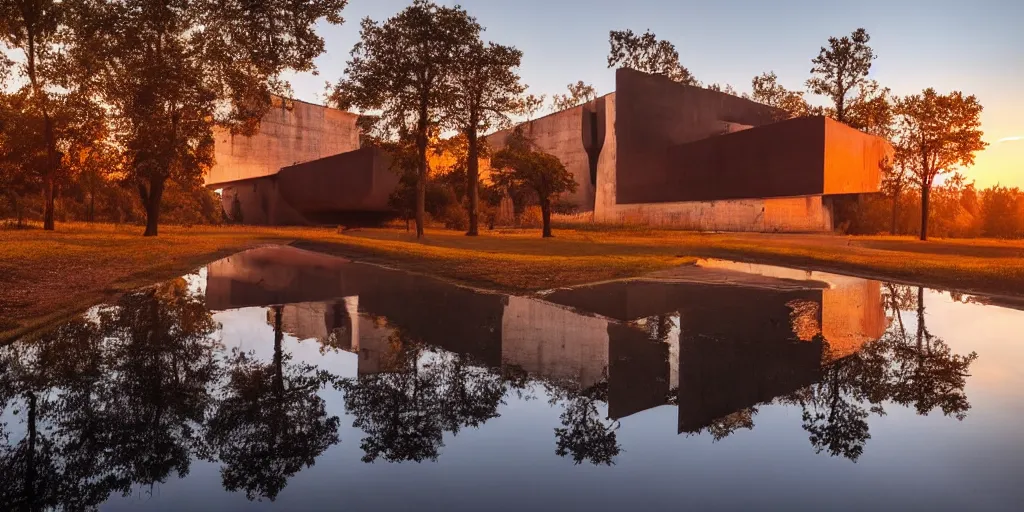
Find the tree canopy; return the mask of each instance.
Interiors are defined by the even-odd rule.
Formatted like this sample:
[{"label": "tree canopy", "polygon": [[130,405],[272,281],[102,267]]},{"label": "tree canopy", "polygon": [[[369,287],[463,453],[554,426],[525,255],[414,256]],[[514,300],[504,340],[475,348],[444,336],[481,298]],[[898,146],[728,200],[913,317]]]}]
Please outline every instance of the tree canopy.
[{"label": "tree canopy", "polygon": [[511,114],[523,111],[521,96],[525,90],[516,71],[522,59],[522,52],[512,47],[475,40],[461,47],[451,76],[452,86],[446,113],[448,124],[465,135],[467,145],[466,163],[467,175],[468,215],[468,235],[474,236],[478,235],[479,199],[479,174],[480,142],[477,136],[495,126],[505,126],[509,124]]},{"label": "tree canopy", "polygon": [[872,49],[868,44],[870,37],[864,28],[859,28],[848,36],[829,38],[827,47],[821,47],[819,55],[812,60],[812,77],[805,83],[812,93],[826,96],[833,101],[835,112],[835,120],[846,123],[848,115],[847,108],[849,94],[865,82],[875,56]]},{"label": "tree canopy", "polygon": [[903,97],[898,103],[898,134],[907,151],[919,160],[912,167],[922,194],[922,210],[920,238],[926,241],[928,234],[929,194],[936,178],[940,174],[951,172],[960,166],[973,166],[975,153],[984,149],[988,144],[982,140],[983,134],[980,117],[983,107],[974,95],[966,96],[958,90],[944,95],[929,87],[920,93]]},{"label": "tree canopy", "polygon": [[635,34],[630,28],[626,30],[612,30],[609,35],[610,51],[607,61],[609,68],[628,68],[643,72],[665,76],[674,81],[690,85],[698,85],[699,83],[686,67],[681,64],[678,51],[671,42],[664,40],[658,40],[655,34],[648,30],[642,35]]},{"label": "tree canopy", "polygon": [[132,0],[125,2],[78,0],[67,2],[73,6],[70,23],[80,42],[74,55],[79,73],[77,78],[106,104],[115,139],[126,150],[127,178],[138,190],[147,212],[146,235],[156,236],[162,196],[168,179],[183,183],[200,182],[204,171],[213,164],[213,126],[227,126],[235,133],[252,135],[273,102],[273,95],[287,95],[289,86],[279,77],[285,70],[313,70],[313,59],[325,50],[323,39],[312,30],[316,21],[325,17],[329,23],[342,23],[341,12],[348,0],[301,0],[287,3],[266,1],[255,2],[183,0],[160,2],[153,0]]},{"label": "tree canopy", "polygon": [[777,82],[778,78],[775,72],[771,71],[754,77],[751,82],[752,92],[750,99],[782,110],[786,113],[779,117],[791,118],[808,116],[812,114],[812,109],[803,96],[803,92],[789,90]]},{"label": "tree canopy", "polygon": [[344,77],[334,87],[330,95],[332,103],[341,108],[354,108],[382,112],[381,127],[391,133],[407,132],[415,135],[417,152],[416,220],[417,236],[422,237],[424,232],[428,134],[431,127],[441,124],[445,107],[451,104],[453,82],[451,78],[462,48],[479,40],[481,25],[462,8],[442,6],[426,0],[415,0],[413,4],[382,23],[367,18],[362,21],[360,41],[353,47]]},{"label": "tree canopy", "polygon": [[510,136],[504,148],[494,154],[491,164],[493,169],[492,180],[496,186],[511,192],[524,189],[532,190],[536,194],[541,207],[543,227],[542,237],[552,237],[550,220],[552,199],[562,193],[576,191],[577,183],[559,159],[553,155],[537,150],[519,127]]},{"label": "tree canopy", "polygon": [[567,84],[568,94],[555,94],[552,98],[553,102],[551,108],[553,112],[565,110],[591,101],[597,98],[597,91],[593,86],[582,81],[579,81],[574,84]]}]

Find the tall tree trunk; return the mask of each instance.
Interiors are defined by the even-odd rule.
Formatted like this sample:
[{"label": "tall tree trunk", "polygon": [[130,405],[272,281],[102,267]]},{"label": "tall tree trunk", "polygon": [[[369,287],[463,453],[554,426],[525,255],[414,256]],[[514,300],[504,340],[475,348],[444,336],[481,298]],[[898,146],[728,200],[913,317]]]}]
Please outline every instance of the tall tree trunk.
[{"label": "tall tree trunk", "polygon": [[155,176],[150,178],[150,185],[147,194],[143,186],[139,185],[143,192],[143,200],[146,211],[147,221],[144,236],[158,236],[158,229],[160,206],[165,184],[165,178]]},{"label": "tall tree trunk", "polygon": [[43,115],[44,117],[44,136],[47,147],[47,167],[44,179],[44,230],[55,230],[55,225],[54,218],[55,202],[54,198],[55,194],[55,184],[57,169],[59,162],[57,155],[55,139],[53,131],[52,121],[44,107]]},{"label": "tall tree trunk", "polygon": [[90,201],[88,211],[88,221],[91,223],[95,221],[95,190],[90,192]]},{"label": "tall tree trunk", "polygon": [[418,167],[416,187],[416,209],[415,214],[417,238],[422,238],[424,235],[425,213],[425,197],[427,177],[427,156],[428,134],[427,135],[428,124],[427,115],[428,117],[427,104],[423,102],[420,109],[417,130],[417,161]]},{"label": "tall tree trunk", "polygon": [[931,184],[927,180],[923,180],[921,185],[922,187],[921,219],[920,236],[920,240],[924,241],[928,239],[929,202],[930,198]]},{"label": "tall tree trunk", "polygon": [[29,79],[33,94],[33,98],[37,103],[43,115],[44,125],[44,142],[46,146],[47,156],[46,166],[43,177],[44,185],[44,230],[54,230],[54,189],[58,163],[56,144],[52,120],[49,114],[44,91],[38,81],[36,66],[36,57],[35,24],[26,22],[27,48],[26,54]]},{"label": "tall tree trunk", "polygon": [[897,235],[897,230],[899,198],[899,194],[898,193],[893,196],[891,227],[890,232],[891,235]]},{"label": "tall tree trunk", "polygon": [[273,306],[274,318],[274,348],[273,357],[274,375],[272,384],[275,396],[280,401],[283,397],[284,393],[283,374],[283,362],[282,343],[283,339],[282,314],[282,306]]},{"label": "tall tree trunk", "polygon": [[466,234],[469,236],[478,236],[479,200],[479,168],[478,155],[479,151],[476,124],[473,120],[470,128],[466,132],[468,146],[467,153],[467,192],[469,200],[469,206],[468,210],[469,218],[469,228]]},{"label": "tall tree trunk", "polygon": [[8,196],[11,206],[15,214],[16,218],[16,228],[19,229],[23,228],[23,213],[21,208],[21,204],[17,193],[13,191],[9,191]]},{"label": "tall tree trunk", "polygon": [[35,393],[28,393],[28,426],[27,424],[28,444],[26,459],[24,489],[26,501],[34,510],[36,506],[36,483],[37,475],[35,459],[36,454],[37,420],[37,399]]},{"label": "tall tree trunk", "polygon": [[541,197],[540,203],[542,214],[542,237],[547,238],[553,236],[551,230],[551,210],[550,199],[546,197]]},{"label": "tall tree trunk", "polygon": [[926,333],[925,322],[924,291],[923,287],[918,286],[917,314],[917,344],[919,353]]}]

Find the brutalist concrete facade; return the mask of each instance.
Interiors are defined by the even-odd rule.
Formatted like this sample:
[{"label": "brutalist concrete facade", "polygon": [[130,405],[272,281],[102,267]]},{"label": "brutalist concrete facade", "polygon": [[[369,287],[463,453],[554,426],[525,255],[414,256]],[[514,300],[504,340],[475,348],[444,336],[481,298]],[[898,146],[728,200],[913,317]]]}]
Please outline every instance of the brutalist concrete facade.
[{"label": "brutalist concrete facade", "polygon": [[[878,193],[881,181],[879,164],[892,150],[885,141],[821,116],[780,121],[784,114],[777,109],[725,93],[679,84],[664,78],[622,68],[616,72],[617,91],[580,106],[547,116],[521,125],[540,149],[559,157],[578,182],[578,192],[565,198],[583,212],[575,220],[614,224],[643,224],[701,230],[796,232],[831,231],[834,225],[830,196]],[[487,137],[493,147],[502,147],[511,129]]]},{"label": "brutalist concrete facade", "polygon": [[335,221],[352,215],[385,214],[389,212],[386,200],[399,181],[397,175],[390,170],[390,156],[375,148],[360,148],[358,115],[322,106],[275,97],[274,106],[262,120],[259,132],[250,138],[223,131],[216,132],[215,164],[206,177],[206,186],[221,190],[222,207],[230,215],[240,215],[239,221],[247,224],[300,225]]},{"label": "brutalist concrete facade", "polygon": [[[578,182],[577,191],[562,198],[580,211],[571,220],[612,224],[637,224],[715,231],[820,232],[834,229],[833,200],[878,192],[881,181],[880,163],[892,150],[885,141],[821,116],[786,120],[782,111],[736,96],[673,82],[665,78],[626,69],[616,70],[616,91],[583,105],[555,113],[520,125],[540,149],[558,157]],[[353,213],[389,215],[387,199],[399,181],[386,154],[370,148],[359,148],[358,115],[309,104],[283,101],[265,119],[258,135],[248,138],[217,133],[217,163],[207,179],[207,186],[221,189],[225,212],[241,212],[242,222],[254,224],[300,224],[336,222]],[[504,130],[485,137],[494,150],[503,146],[512,130]]]}]

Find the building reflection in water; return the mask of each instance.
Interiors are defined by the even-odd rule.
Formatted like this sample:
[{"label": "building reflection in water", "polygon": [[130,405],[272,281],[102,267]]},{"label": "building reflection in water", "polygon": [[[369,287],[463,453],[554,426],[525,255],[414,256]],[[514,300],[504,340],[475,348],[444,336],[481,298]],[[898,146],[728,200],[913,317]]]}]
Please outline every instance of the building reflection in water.
[{"label": "building reflection in water", "polygon": [[[504,403],[516,397],[542,397],[561,409],[552,451],[577,463],[613,464],[621,450],[617,436],[623,418],[662,405],[679,409],[676,431],[719,439],[755,425],[758,408],[773,403],[801,408],[800,423],[815,451],[857,460],[870,437],[867,418],[891,404],[963,419],[970,407],[964,388],[975,354],[957,355],[925,325],[924,290],[832,275],[709,261],[652,278],[553,291],[543,297],[516,297],[462,288],[432,279],[288,247],[253,249],[209,265],[204,295],[181,279],[132,293],[58,327],[38,340],[0,348],[0,509],[93,509],[113,494],[150,493],[155,485],[188,475],[194,460],[217,462],[223,486],[254,499],[275,499],[290,479],[339,442],[339,422],[321,392],[332,386],[344,392],[345,411],[364,435],[359,441],[365,462],[437,460],[448,436],[499,417]],[[269,358],[222,346],[212,311],[263,306],[273,338],[254,340],[274,349]],[[311,363],[295,361],[282,341],[285,333],[319,342],[321,350],[357,353],[357,373],[344,379]]]},{"label": "building reflection in water", "polygon": [[[900,311],[916,307],[905,300],[896,305],[878,281],[813,272],[710,260],[656,279],[623,281],[551,292],[542,298],[506,296],[457,287],[432,279],[290,248],[267,248],[246,252],[210,265],[206,298],[213,309],[285,303],[283,328],[300,339],[315,338],[328,348],[358,353],[359,380],[382,374],[442,371],[409,358],[437,348],[454,355],[460,364],[491,369],[491,373],[520,376],[505,383],[538,382],[565,407],[559,450],[582,460],[607,463],[615,449],[593,449],[593,456],[577,457],[586,441],[594,447],[606,445],[620,419],[654,407],[672,405],[678,408],[677,432],[710,432],[717,440],[740,428],[753,428],[757,406],[775,401],[800,405],[811,442],[817,450],[856,459],[867,437],[865,416],[900,387],[888,366],[925,346],[889,327]],[[916,366],[922,371],[936,370],[933,389],[919,389],[902,398],[902,403],[958,416],[969,407],[961,392],[971,358],[943,352],[941,346]],[[427,396],[419,379],[399,383],[402,390]],[[932,403],[932,396],[942,388],[960,394]],[[607,403],[607,418],[597,418],[596,403]],[[438,425],[419,425],[439,440]],[[870,405],[839,404],[840,396]],[[435,383],[431,392],[443,395],[450,390]],[[419,416],[435,407],[419,403]],[[499,396],[484,408],[498,406]]]}]

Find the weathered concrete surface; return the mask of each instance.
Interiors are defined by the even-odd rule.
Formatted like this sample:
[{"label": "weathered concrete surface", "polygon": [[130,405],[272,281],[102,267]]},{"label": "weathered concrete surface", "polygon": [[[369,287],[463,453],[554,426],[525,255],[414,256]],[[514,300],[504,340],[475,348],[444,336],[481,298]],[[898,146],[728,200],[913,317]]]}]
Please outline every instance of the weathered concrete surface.
[{"label": "weathered concrete surface", "polygon": [[[803,196],[821,194],[824,188],[825,120],[820,118],[798,118],[673,146],[667,149],[668,158],[664,173],[652,172],[647,174],[645,191],[626,197],[620,192],[619,203],[693,201]],[[620,179],[630,174],[620,173]]]},{"label": "weathered concrete surface", "polygon": [[[668,163],[664,173],[645,173],[647,186],[642,194],[634,194],[632,198],[644,202],[701,201],[732,199],[787,197],[830,194],[857,194],[878,192],[881,182],[880,162],[892,152],[885,141],[824,117],[810,117],[789,120],[678,145],[668,148]],[[617,202],[635,202],[620,195]]]},{"label": "weathered concrete surface", "polygon": [[594,222],[610,224],[636,224],[679,228],[706,231],[730,231],[803,232],[826,231],[833,229],[831,211],[824,205],[820,196],[781,198],[634,204],[618,204],[618,170],[620,166],[617,121],[619,95],[609,95],[606,99],[605,115],[606,129],[604,148],[598,161],[594,216]]},{"label": "weathered concrete surface", "polygon": [[300,225],[314,223],[322,219],[349,213],[388,212],[388,198],[400,179],[390,168],[390,156],[376,148],[364,148],[357,150],[282,168],[277,174],[221,185],[222,208],[231,215],[236,209],[234,203],[238,199],[243,223],[267,225]]},{"label": "weathered concrete surface", "polygon": [[[774,122],[780,113],[777,109],[732,95],[677,83],[663,77],[620,68],[616,73],[616,120],[614,125],[617,141],[618,203],[637,203],[657,201],[651,194],[659,192],[654,188],[664,185],[666,175],[674,167],[667,152],[669,147],[723,134],[736,129],[732,125],[760,126]],[[678,196],[677,201],[686,199]]]},{"label": "weathered concrete surface", "polygon": [[[577,184],[577,192],[563,196],[564,201],[573,203],[582,211],[589,211],[593,210],[595,187],[590,175],[590,158],[584,146],[585,138],[590,139],[590,121],[584,119],[588,114],[597,109],[597,101],[545,116],[522,124],[525,134],[533,140],[539,150],[555,155],[572,175]],[[504,147],[507,139],[514,129],[508,129],[489,135],[485,138],[494,152]]]},{"label": "weathered concrete surface", "polygon": [[886,158],[891,158],[894,150],[884,139],[870,135],[828,118],[822,118],[824,122],[825,141],[824,156],[824,194],[874,193],[880,190],[882,179],[881,165]]},{"label": "weathered concrete surface", "polygon": [[344,211],[380,212],[389,210],[387,203],[389,196],[398,184],[399,176],[390,169],[391,158],[381,150],[369,147],[292,166],[285,167],[277,174],[278,191],[286,202],[305,216]]},{"label": "weathered concrete surface", "polygon": [[261,122],[259,133],[251,137],[232,135],[228,130],[215,129],[215,164],[206,177],[207,186],[246,179],[272,175],[284,167],[358,149],[359,145],[359,131],[356,124],[359,115],[296,100],[275,98],[274,105]]},{"label": "weathered concrete surface", "polygon": [[276,175],[272,175],[221,185],[221,204],[224,211],[231,215],[235,215],[237,211],[241,211],[242,216],[240,223],[255,225],[302,225],[310,223],[304,216],[283,199],[278,189],[278,181]]}]

